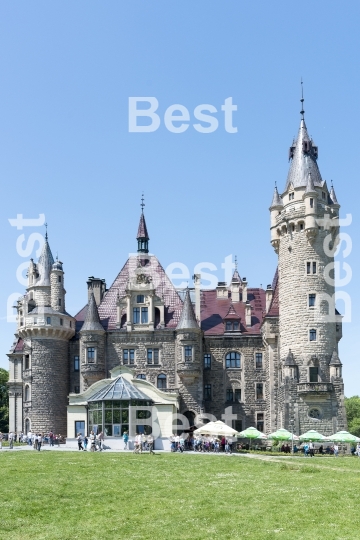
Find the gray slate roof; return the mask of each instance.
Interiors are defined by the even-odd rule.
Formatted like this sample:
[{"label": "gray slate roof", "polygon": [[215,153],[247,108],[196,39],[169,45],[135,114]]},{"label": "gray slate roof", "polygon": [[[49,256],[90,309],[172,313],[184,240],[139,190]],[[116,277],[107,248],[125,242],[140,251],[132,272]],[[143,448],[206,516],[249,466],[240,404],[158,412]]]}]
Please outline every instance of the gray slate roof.
[{"label": "gray slate roof", "polygon": [[301,187],[306,187],[308,174],[310,171],[315,187],[322,187],[323,181],[316,160],[315,154],[312,150],[305,153],[303,150],[303,144],[305,141],[310,142],[311,140],[308,134],[306,125],[304,120],[302,118],[298,135],[295,145],[295,148],[288,175],[285,190],[287,191],[291,183],[294,188]]},{"label": "gray slate roof", "polygon": [[330,192],[329,197],[330,195],[331,203],[334,204],[339,204],[335,193],[334,187],[332,185]]},{"label": "gray slate roof", "polygon": [[178,325],[177,324],[177,329],[184,329],[199,328],[194,311],[190,296],[189,289],[187,289],[186,292],[183,307]]},{"label": "gray slate roof", "polygon": [[271,209],[278,207],[283,207],[283,202],[279,194],[276,185],[275,187],[272,202],[270,208]]},{"label": "gray slate roof", "polygon": [[96,393],[88,400],[89,402],[107,400],[140,400],[153,401],[151,399],[139,390],[132,384],[120,375],[120,376],[115,379]]},{"label": "gray slate roof", "polygon": [[46,237],[43,247],[40,257],[39,256],[37,267],[38,267],[39,277],[36,283],[38,285],[50,286],[50,275],[52,267],[54,260],[48,241]]},{"label": "gray slate roof", "polygon": [[332,354],[332,355],[329,366],[330,365],[342,365],[342,364],[336,351],[335,349]]},{"label": "gray slate roof", "polygon": [[104,328],[101,324],[99,315],[94,295],[95,294],[91,293],[90,299],[84,323],[80,331],[89,331],[100,330],[104,332]]}]

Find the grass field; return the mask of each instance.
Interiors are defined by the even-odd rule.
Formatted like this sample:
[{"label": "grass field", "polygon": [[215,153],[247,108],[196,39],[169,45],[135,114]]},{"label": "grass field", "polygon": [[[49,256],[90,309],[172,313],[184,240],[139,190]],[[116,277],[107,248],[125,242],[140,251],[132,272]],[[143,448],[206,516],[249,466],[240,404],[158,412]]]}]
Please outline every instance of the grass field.
[{"label": "grass field", "polygon": [[253,540],[274,539],[320,539],[335,540],[360,538],[360,459],[355,458],[261,459],[233,456],[158,454],[154,456],[125,453],[105,453],[9,451],[0,453],[1,481],[0,516],[0,539],[59,539],[64,540],[85,539],[131,539],[182,540],[246,538]]}]

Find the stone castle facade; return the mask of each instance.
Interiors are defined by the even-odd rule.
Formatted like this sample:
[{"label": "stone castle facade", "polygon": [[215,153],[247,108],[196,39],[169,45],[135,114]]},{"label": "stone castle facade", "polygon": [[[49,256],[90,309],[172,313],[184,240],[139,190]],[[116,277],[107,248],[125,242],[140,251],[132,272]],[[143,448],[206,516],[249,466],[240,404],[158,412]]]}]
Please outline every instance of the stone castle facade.
[{"label": "stone castle facade", "polygon": [[[129,368],[138,379],[150,382],[159,390],[177,395],[177,409],[193,424],[196,415],[212,414],[219,420],[230,405],[234,415],[233,428],[240,430],[252,425],[267,433],[283,427],[300,434],[313,427],[327,435],[346,427],[342,365],[338,356],[338,343],[342,335],[342,323],[333,303],[334,285],[326,276],[337,240],[339,207],[333,187],[329,188],[322,178],[317,164],[318,150],[308,133],[302,117],[298,136],[290,148],[290,168],[285,188],[280,197],[276,186],[271,207],[271,243],[278,257],[278,268],[272,283],[265,289],[248,287],[248,281],[235,270],[230,284],[219,282],[215,290],[201,290],[199,274],[195,276],[194,288],[181,291],[175,289],[155,255],[149,254],[149,236],[142,211],[137,235],[138,251],[128,259],[111,286],[107,288],[104,280],[91,277],[87,281],[88,303],[74,318],[66,312],[63,264],[53,259],[47,236],[38,263],[30,262],[27,291],[18,301],[18,325],[15,342],[10,352],[10,430],[55,431],[64,435],[68,432],[67,411],[69,396],[86,393],[94,383],[109,378],[109,373],[120,365]],[[97,426],[111,436],[116,431],[105,418]]]}]

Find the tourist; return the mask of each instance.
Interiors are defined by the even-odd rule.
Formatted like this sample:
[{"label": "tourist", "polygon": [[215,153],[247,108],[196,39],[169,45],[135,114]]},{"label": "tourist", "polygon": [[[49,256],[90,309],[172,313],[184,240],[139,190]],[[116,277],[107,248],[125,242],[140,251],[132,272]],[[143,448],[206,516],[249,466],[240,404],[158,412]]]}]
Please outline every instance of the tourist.
[{"label": "tourist", "polygon": [[102,430],[98,436],[98,442],[99,450],[101,451],[103,450],[104,436],[104,432],[103,434]]},{"label": "tourist", "polygon": [[82,438],[81,433],[78,433],[77,436],[78,446],[78,450],[84,450],[82,443]]},{"label": "tourist", "polygon": [[9,448],[12,449],[13,449],[14,435],[12,431],[9,434],[8,438],[9,442]]},{"label": "tourist", "polygon": [[322,444],[319,448],[319,452],[318,450],[319,454],[321,454],[321,456],[324,452],[323,446]]},{"label": "tourist", "polygon": [[84,441],[84,451],[87,451],[88,439],[86,435],[85,434]]},{"label": "tourist", "polygon": [[313,442],[310,442],[309,447],[309,453],[310,457],[314,457],[314,446]]},{"label": "tourist", "polygon": [[219,440],[215,439],[214,446],[214,451],[215,453],[219,453],[219,446],[220,448]]},{"label": "tourist", "polygon": [[154,444],[154,440],[152,435],[150,433],[147,438],[147,442],[150,455],[151,454],[155,454],[153,450]]},{"label": "tourist", "polygon": [[91,431],[90,436],[90,451],[92,452],[96,451],[96,439],[95,435],[93,431]]},{"label": "tourist", "polygon": [[0,449],[2,449],[2,446],[3,436],[2,432],[0,432]]},{"label": "tourist", "polygon": [[32,433],[29,429],[29,431],[27,435],[27,442],[30,447],[32,444]]},{"label": "tourist", "polygon": [[34,450],[36,450],[37,444],[37,435],[34,431],[32,434],[32,440],[31,438],[32,444],[32,446]]},{"label": "tourist", "polygon": [[303,446],[304,453],[304,457],[308,457],[309,453],[309,447],[308,443],[305,443],[304,448]]},{"label": "tourist", "polygon": [[41,449],[43,435],[40,432],[37,437],[37,450],[40,451]]},{"label": "tourist", "polygon": [[175,450],[177,451],[179,446],[180,438],[181,437],[177,434],[175,437]]},{"label": "tourist", "polygon": [[231,450],[230,446],[229,441],[227,438],[225,441],[225,453],[227,454],[231,454]]},{"label": "tourist", "polygon": [[50,446],[54,446],[54,433],[51,431],[50,430],[49,437],[49,444]]},{"label": "tourist", "polygon": [[338,457],[339,452],[339,448],[337,444],[335,443],[333,446],[333,450],[335,458],[336,457]]},{"label": "tourist", "polygon": [[124,431],[123,438],[124,446],[124,450],[127,450],[128,448],[128,446],[129,436],[127,431]]}]

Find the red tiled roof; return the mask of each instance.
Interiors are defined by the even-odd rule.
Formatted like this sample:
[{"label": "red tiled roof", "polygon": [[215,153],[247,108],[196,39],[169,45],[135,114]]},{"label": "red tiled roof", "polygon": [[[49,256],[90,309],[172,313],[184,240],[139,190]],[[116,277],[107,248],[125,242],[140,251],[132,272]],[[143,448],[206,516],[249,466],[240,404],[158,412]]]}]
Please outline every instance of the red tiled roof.
[{"label": "red tiled roof", "polygon": [[[164,300],[165,306],[165,326],[168,328],[176,328],[179,321],[182,309],[183,303],[181,299],[157,258],[153,255],[144,255],[142,257],[141,264],[144,270],[144,274],[150,277],[155,287],[155,292],[157,296]],[[117,321],[117,308],[116,304],[118,295],[121,298],[125,296],[125,291],[130,278],[135,277],[135,272],[138,266],[139,257],[131,255],[98,306],[98,310],[101,322],[105,329],[115,329]]]},{"label": "red tiled roof", "polygon": [[[216,290],[202,291],[202,298],[201,323],[202,329],[206,335],[223,335],[225,330],[223,320],[229,311],[232,302],[230,298],[217,298],[217,294]],[[245,322],[245,303],[241,302],[235,303],[234,307],[239,317],[241,317],[240,329],[243,334],[260,334],[260,329],[266,305],[265,292],[263,289],[248,288],[248,299],[252,308],[252,323],[251,327],[246,327]]]}]

